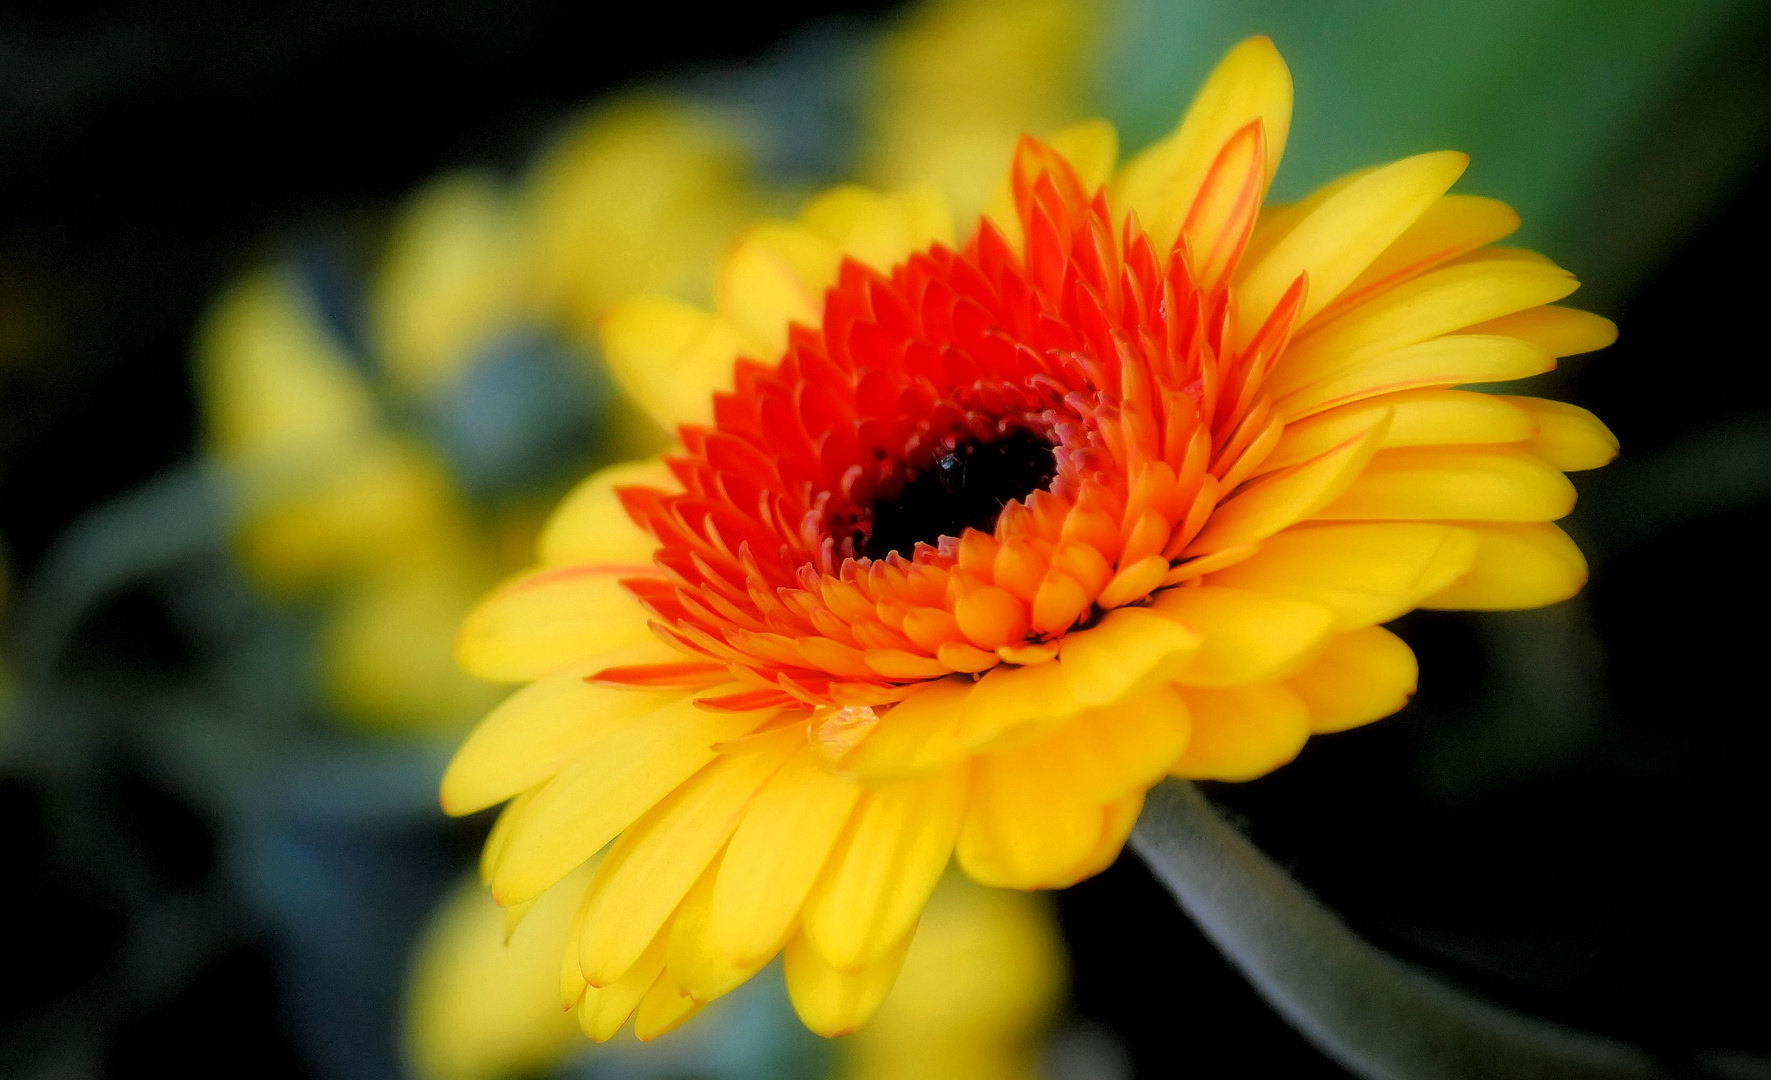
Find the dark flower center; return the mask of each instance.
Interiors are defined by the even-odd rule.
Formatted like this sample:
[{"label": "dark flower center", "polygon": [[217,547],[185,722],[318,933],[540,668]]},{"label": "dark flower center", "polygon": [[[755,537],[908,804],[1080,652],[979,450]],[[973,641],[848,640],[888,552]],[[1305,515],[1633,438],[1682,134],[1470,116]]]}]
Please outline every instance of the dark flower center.
[{"label": "dark flower center", "polygon": [[958,537],[966,527],[991,532],[1003,508],[1011,501],[1023,500],[1035,490],[1047,490],[1058,474],[1052,445],[1034,434],[1017,429],[989,443],[964,442],[936,460],[933,467],[909,479],[893,496],[875,501],[870,512],[872,528],[862,550],[868,558],[879,559],[894,551],[909,559],[917,542],[935,545],[941,536]]}]

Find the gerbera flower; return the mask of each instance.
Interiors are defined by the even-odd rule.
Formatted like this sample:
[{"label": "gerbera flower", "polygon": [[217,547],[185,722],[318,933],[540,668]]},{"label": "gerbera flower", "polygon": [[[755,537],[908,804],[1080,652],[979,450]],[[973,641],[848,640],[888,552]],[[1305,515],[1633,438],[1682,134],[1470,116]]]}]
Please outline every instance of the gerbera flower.
[{"label": "gerbera flower", "polygon": [[476,675],[530,684],[494,711],[464,744],[442,782],[445,808],[463,814],[509,800],[485,848],[484,871],[500,904],[523,905],[597,857],[566,942],[561,989],[591,1037],[608,1038],[633,1012],[642,1039],[668,1029],[784,951],[787,985],[803,1021],[827,1035],[857,1028],[890,987],[924,903],[951,858],[980,883],[1021,888],[1064,887],[1115,859],[1150,787],[1166,775],[1247,780],[1291,760],[1310,735],[1365,723],[1400,709],[1415,686],[1415,658],[1381,623],[1415,607],[1518,608],[1564,600],[1584,583],[1584,560],[1555,524],[1575,500],[1564,471],[1603,464],[1616,443],[1590,413],[1557,403],[1452,388],[1524,378],[1613,339],[1607,320],[1552,304],[1577,288],[1572,276],[1535,254],[1491,246],[1518,223],[1502,203],[1447,192],[1466,165],[1461,153],[1429,153],[1341,178],[1292,206],[1261,206],[1290,124],[1291,80],[1271,42],[1256,37],[1227,55],[1174,133],[1115,170],[1115,133],[1099,121],[1019,144],[998,200],[960,239],[938,195],[842,188],[811,201],[797,223],[764,224],[736,243],[719,273],[714,313],[659,299],[618,304],[603,321],[604,350],[622,386],[682,441],[676,452],[593,476],[561,506],[540,540],[540,568],[495,591],[462,626],[457,655]]}]

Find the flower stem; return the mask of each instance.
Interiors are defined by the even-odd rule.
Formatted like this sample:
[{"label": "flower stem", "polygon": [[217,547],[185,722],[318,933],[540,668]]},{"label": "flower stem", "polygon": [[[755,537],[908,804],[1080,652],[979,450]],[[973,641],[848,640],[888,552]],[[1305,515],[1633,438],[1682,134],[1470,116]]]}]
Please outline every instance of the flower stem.
[{"label": "flower stem", "polygon": [[1636,1048],[1511,1012],[1442,983],[1365,942],[1216,813],[1194,784],[1171,780],[1151,791],[1130,842],[1200,928],[1283,1017],[1328,1056],[1361,1077],[1391,1080],[1448,1080],[1479,1077],[1538,1078],[1642,1078],[1667,1076],[1649,1056]]}]

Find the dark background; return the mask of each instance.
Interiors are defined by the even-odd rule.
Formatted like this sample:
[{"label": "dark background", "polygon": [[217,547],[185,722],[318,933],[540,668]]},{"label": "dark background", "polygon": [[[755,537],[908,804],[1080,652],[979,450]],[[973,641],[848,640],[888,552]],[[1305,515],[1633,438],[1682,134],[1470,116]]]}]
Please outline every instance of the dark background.
[{"label": "dark background", "polygon": [[[192,333],[214,294],[242,271],[311,237],[375,233],[404,194],[442,167],[472,164],[514,171],[551,130],[598,93],[708,63],[753,58],[816,17],[879,18],[889,3],[720,5],[688,17],[674,6],[477,0],[120,3],[8,4],[0,13],[0,564],[28,584],[50,545],[77,516],[197,452],[197,408],[189,375]],[[325,1028],[327,1017],[297,1016],[284,992],[288,926],[269,927],[229,896],[219,863],[220,829],[124,745],[28,777],[0,776],[8,864],[0,880],[0,1076],[311,1075],[312,1066],[287,1028],[294,1021]],[[87,677],[178,679],[199,664],[203,643],[186,640],[160,598],[140,589],[117,598],[81,629],[70,665]],[[406,873],[419,884],[374,897],[402,952],[444,883],[468,863],[490,821],[473,818],[438,836],[339,837],[329,856],[379,860],[390,882]],[[385,1036],[391,1040],[397,1001],[373,999]]]},{"label": "dark background", "polygon": [[[1623,335],[1613,350],[1571,363],[1557,391],[1600,412],[1626,448],[1616,466],[1577,479],[1583,502],[1571,526],[1595,564],[1586,599],[1548,611],[1479,617],[1414,613],[1398,627],[1422,658],[1423,693],[1399,718],[1312,743],[1298,763],[1256,783],[1211,790],[1258,842],[1376,943],[1513,1006],[1643,1045],[1694,1075],[1771,1076],[1737,1054],[1771,1055],[1767,891],[1757,878],[1771,824],[1762,773],[1771,742],[1761,686],[1769,584],[1764,538],[1771,508],[1771,386],[1763,330],[1771,171],[1753,145],[1717,196],[1647,272],[1596,283]],[[268,4],[14,4],[0,15],[0,539],[14,582],[29,581],[50,543],[79,514],[195,452],[196,409],[187,373],[193,325],[216,289],[271,250],[314,229],[373,232],[402,193],[442,167],[467,163],[513,166],[562,115],[600,91],[707,62],[755,56],[817,16],[882,17],[893,5],[794,3],[702,9],[452,0],[364,5],[309,0]],[[119,990],[143,913],[166,899],[201,895],[217,875],[217,825],[124,754],[68,782],[0,779],[9,856],[0,895],[0,1072],[41,1075],[313,1074],[281,997],[279,937],[227,905],[232,929],[192,962]],[[1133,1053],[1139,1076],[1342,1075],[1272,1015],[1130,857],[1060,899],[1074,964],[1073,1010],[1112,1029]],[[80,632],[82,663],[177,671],[197,648],[145,594],[116,600]],[[471,820],[398,857],[453,866],[475,847],[486,822]],[[1618,190],[1654,188],[1647,160],[1618,163]],[[85,1057],[56,1051],[55,1031],[91,1032]],[[1771,82],[1766,48],[1746,77]]]}]

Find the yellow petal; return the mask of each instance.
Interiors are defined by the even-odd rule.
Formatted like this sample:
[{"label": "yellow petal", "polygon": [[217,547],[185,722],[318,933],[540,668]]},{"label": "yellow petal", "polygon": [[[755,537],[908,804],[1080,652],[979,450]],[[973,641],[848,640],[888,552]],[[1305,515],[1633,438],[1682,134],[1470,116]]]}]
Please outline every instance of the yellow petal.
[{"label": "yellow petal", "polygon": [[885,198],[880,192],[854,184],[843,184],[824,190],[807,201],[801,210],[798,219],[800,224],[825,239],[840,246],[859,220],[879,204]]},{"label": "yellow petal", "polygon": [[665,430],[674,431],[680,424],[710,425],[712,420],[712,394],[733,389],[734,362],[741,356],[765,362],[776,359],[766,347],[723,318],[679,301],[655,297],[640,297],[616,303],[604,314],[599,327],[602,350],[610,373],[621,389]]},{"label": "yellow petal", "polygon": [[1095,602],[1099,607],[1110,610],[1142,599],[1160,585],[1169,568],[1167,560],[1160,555],[1149,555],[1120,569],[1102,590]]},{"label": "yellow petal", "polygon": [[1538,346],[1557,358],[1585,353],[1609,346],[1617,338],[1617,327],[1611,320],[1589,312],[1552,305],[1546,305],[1508,315],[1468,327],[1464,332],[1516,337]]},{"label": "yellow petal", "polygon": [[1094,849],[1069,871],[1074,879],[1080,881],[1106,870],[1118,858],[1141,811],[1146,793],[1139,789],[1107,804],[1103,809],[1103,829]]},{"label": "yellow petal", "polygon": [[1110,198],[1116,210],[1136,212],[1160,253],[1170,248],[1214,158],[1234,133],[1256,119],[1262,123],[1265,146],[1265,180],[1269,186],[1286,144],[1292,109],[1292,82],[1288,69],[1270,39],[1252,36],[1233,48],[1208,77],[1175,131],[1131,159],[1114,179]]},{"label": "yellow petal", "polygon": [[633,718],[649,714],[684,696],[681,691],[653,692],[606,688],[585,683],[585,677],[599,669],[594,664],[571,667],[517,691],[484,718],[458,749],[443,777],[440,797],[446,814],[469,814],[509,798],[548,779],[596,747]]},{"label": "yellow petal", "polygon": [[1113,177],[1118,153],[1118,133],[1112,122],[1099,118],[1085,120],[1060,129],[1045,138],[1046,144],[1066,159],[1075,170],[1084,190],[1090,194]]},{"label": "yellow petal", "polygon": [[803,919],[805,936],[827,963],[843,971],[857,970],[893,948],[911,928],[950,857],[961,820],[969,777],[965,768],[956,768],[866,792],[860,799],[847,830],[808,899]]},{"label": "yellow petal", "polygon": [[1058,661],[1072,697],[1086,707],[1100,707],[1116,702],[1155,682],[1163,681],[1186,664],[1201,647],[1199,633],[1153,609],[1121,608],[1108,612],[1095,627],[1068,634],[1062,639]]},{"label": "yellow petal", "polygon": [[1417,688],[1418,664],[1408,645],[1391,632],[1379,626],[1370,626],[1332,637],[1324,650],[1311,665],[1287,680],[1287,685],[1303,700],[1309,711],[1311,729],[1317,733],[1340,731],[1374,721],[1400,710]]},{"label": "yellow petal", "polygon": [[797,1015],[809,1030],[829,1038],[854,1032],[871,1017],[886,997],[896,979],[914,935],[914,926],[863,965],[851,970],[832,967],[803,935],[794,938],[785,948],[784,973],[789,996]]},{"label": "yellow petal", "polygon": [[470,674],[493,681],[530,682],[573,664],[588,661],[606,652],[655,640],[648,626],[649,615],[620,584],[620,579],[649,572],[651,568],[589,563],[543,570],[515,577],[481,601],[462,623],[455,642],[456,661]]},{"label": "yellow petal", "polygon": [[594,986],[614,979],[634,963],[729,837],[758,791],[801,743],[798,730],[785,730],[747,752],[722,755],[662,800],[625,831],[603,861],[592,881],[580,941],[580,962],[587,980]]},{"label": "yellow petal", "polygon": [[1445,590],[1423,601],[1420,607],[1449,610],[1513,610],[1539,607],[1563,601],[1576,594],[1587,580],[1587,563],[1575,543],[1559,528],[1550,524],[1528,524],[1516,525],[1478,524],[1470,526],[1478,540],[1476,559],[1471,571]]},{"label": "yellow petal", "polygon": [[623,724],[598,744],[598,752],[565,769],[534,794],[512,827],[493,880],[494,891],[502,903],[519,903],[539,893],[605,844],[714,758],[713,744],[745,734],[771,715],[767,713],[716,713],[698,709],[686,695],[662,709]]},{"label": "yellow petal", "polygon": [[879,272],[886,273],[913,253],[938,242],[951,246],[954,241],[953,223],[944,199],[932,186],[920,185],[889,194],[881,193],[850,184],[830,190],[809,202],[800,215],[802,224],[835,244],[844,254]]},{"label": "yellow petal", "polygon": [[1065,674],[1061,661],[1022,667],[1001,664],[988,672],[972,688],[962,707],[957,736],[958,743],[969,748],[979,748],[1048,731],[1081,714],[1087,706],[1074,696],[1071,679]]},{"label": "yellow petal", "polygon": [[1095,710],[1038,743],[1014,753],[1042,753],[1066,763],[1065,786],[1096,805],[1121,799],[1131,791],[1140,791],[1154,784],[1166,773],[1168,765],[1185,749],[1190,727],[1184,702],[1171,685],[1160,685],[1108,707]]},{"label": "yellow petal", "polygon": [[691,1018],[702,1008],[702,1004],[677,985],[666,966],[641,999],[635,1012],[634,1023],[634,1036],[642,1042],[648,1042],[666,1034]]},{"label": "yellow petal", "polygon": [[605,467],[583,481],[562,500],[542,529],[537,545],[539,562],[547,567],[581,564],[618,564],[650,567],[658,542],[631,520],[614,491],[618,487],[647,487],[674,492],[681,488],[662,461],[655,458]]},{"label": "yellow petal", "polygon": [[[661,975],[665,965],[668,931],[667,927],[660,931],[635,963],[617,979],[599,988],[591,987],[585,990],[576,1008],[580,1028],[588,1038],[598,1043],[605,1042],[617,1033]],[[578,959],[575,951],[567,960],[575,966]]]},{"label": "yellow petal", "polygon": [[[911,253],[924,250],[935,244],[955,246],[956,238],[952,213],[943,195],[931,185],[918,184],[892,194],[891,199],[898,206],[904,222],[906,249],[893,260],[891,266],[901,262]],[[865,262],[865,252],[858,248],[853,253]]]},{"label": "yellow petal", "polygon": [[1469,265],[1485,263],[1509,263],[1522,261],[1548,267],[1556,267],[1554,261],[1544,254],[1528,249],[1504,246],[1490,246],[1469,253],[1455,260],[1455,265]]},{"label": "yellow petal", "polygon": [[824,237],[798,224],[771,222],[753,228],[738,240],[721,264],[714,288],[717,312],[765,350],[761,360],[772,361],[785,351],[789,323],[815,328],[820,325],[824,293],[835,282],[841,254],[837,246]]},{"label": "yellow petal", "polygon": [[1437,200],[1335,299],[1319,316],[1325,319],[1383,290],[1401,283],[1453,258],[1495,242],[1516,230],[1521,218],[1509,205],[1497,200],[1471,195],[1446,195]]},{"label": "yellow petal", "polygon": [[759,958],[745,963],[735,963],[720,950],[712,947],[709,930],[715,903],[715,884],[722,872],[723,854],[709,864],[685,897],[670,922],[666,967],[673,982],[689,996],[702,1003],[709,1002],[735,989],[757,972],[779,949],[781,942]]},{"label": "yellow petal", "polygon": [[705,867],[666,923],[663,931],[667,937],[666,966],[674,983],[690,996],[704,1002],[724,994],[743,981],[744,975],[728,985],[719,985],[716,994],[710,984],[723,984],[734,966],[720,960],[704,948],[707,925],[712,908],[713,891],[724,853],[723,848]]},{"label": "yellow petal", "polygon": [[[501,908],[504,918],[503,937],[507,944],[518,929],[537,905],[541,898],[535,898],[520,904]],[[556,883],[555,888],[559,888],[563,883]]]},{"label": "yellow petal", "polygon": [[1172,687],[1162,686],[1112,708],[1093,712],[1051,737],[1021,749],[977,758],[964,822],[955,851],[965,873],[982,884],[1021,889],[1065,887],[1093,871],[1104,830],[1119,817],[1104,803],[1117,803],[1133,788],[1138,793],[1161,777],[1185,747],[1188,729],[1186,707]]},{"label": "yellow petal", "polygon": [[1361,475],[1338,500],[1316,515],[1320,519],[1534,521],[1548,521],[1564,517],[1574,506],[1575,491],[1565,476],[1532,454],[1508,447],[1474,449],[1419,447],[1379,451]]},{"label": "yellow petal", "polygon": [[1264,144],[1259,126],[1244,129],[1224,144],[1204,177],[1198,193],[1184,217],[1181,228],[1196,283],[1203,293],[1211,294],[1226,280],[1243,253],[1254,226],[1264,185]]},{"label": "yellow petal", "polygon": [[1407,346],[1338,369],[1291,392],[1276,402],[1275,410],[1289,421],[1344,404],[1413,389],[1512,380],[1552,370],[1555,358],[1536,346],[1519,339],[1458,333]]},{"label": "yellow petal", "polygon": [[1377,416],[1364,431],[1352,434],[1336,447],[1306,462],[1252,481],[1214,509],[1207,524],[1183,554],[1194,557],[1258,542],[1321,510],[1342,494],[1364,469],[1386,435],[1390,417],[1387,412]]},{"label": "yellow petal", "polygon": [[1616,436],[1590,411],[1564,402],[1532,397],[1503,397],[1530,416],[1538,429],[1524,447],[1564,473],[1601,467],[1616,457],[1619,446]]},{"label": "yellow petal", "polygon": [[871,782],[899,779],[933,768],[953,764],[970,755],[971,746],[960,739],[961,724],[969,711],[967,702],[975,684],[964,675],[930,681],[890,709],[855,753],[842,763],[845,771]]},{"label": "yellow petal", "polygon": [[1554,266],[1524,258],[1498,261],[1460,262],[1435,270],[1378,294],[1342,314],[1308,330],[1291,343],[1276,364],[1266,386],[1275,399],[1306,385],[1349,370],[1373,357],[1459,330],[1475,334],[1480,323],[1558,300],[1579,287],[1574,277]]},{"label": "yellow petal", "polygon": [[1417,606],[1424,599],[1441,592],[1467,572],[1475,560],[1477,541],[1469,530],[1453,526],[1412,522],[1305,525],[1275,535],[1250,559],[1205,578],[1208,585],[1269,592],[1311,601],[1333,610],[1336,633],[1387,621]]},{"label": "yellow petal", "polygon": [[721,862],[708,931],[708,945],[724,959],[739,966],[763,963],[778,951],[795,926],[803,904],[845,826],[862,789],[857,785],[826,773],[809,750],[793,757],[767,784],[748,809]]},{"label": "yellow petal", "polygon": [[1239,686],[1282,678],[1301,667],[1330,632],[1337,616],[1329,607],[1309,601],[1267,593],[1205,585],[1170,589],[1158,595],[1154,606],[1197,629],[1204,640],[1192,663],[1174,681],[1186,686]]},{"label": "yellow petal", "polygon": [[1235,294],[1239,327],[1244,340],[1253,335],[1300,273],[1308,276],[1307,292],[1297,320],[1304,325],[1335,298],[1438,199],[1464,171],[1468,156],[1454,151],[1416,155],[1374,171],[1346,187],[1297,224],[1265,254],[1242,274]]},{"label": "yellow petal", "polygon": [[374,334],[382,367],[404,391],[423,397],[437,397],[473,358],[478,348],[515,321],[518,276],[523,264],[514,201],[493,177],[475,174],[454,174],[431,182],[412,200],[388,239],[372,306]]},{"label": "yellow petal", "polygon": [[974,779],[974,791],[955,851],[960,865],[973,880],[992,887],[1024,889],[1063,888],[1080,879],[1072,874],[1098,842],[1103,826],[1102,808],[1062,790],[1042,789],[1041,784],[1055,779],[1050,773],[1030,773],[1024,769],[992,767],[989,759],[983,760]]},{"label": "yellow petal", "polygon": [[1317,209],[1350,186],[1383,166],[1375,165],[1352,171],[1320,186],[1298,201],[1286,204],[1268,202],[1262,206],[1254,232],[1244,253],[1243,264],[1251,266],[1258,262],[1301,222],[1308,219]]},{"label": "yellow petal", "polygon": [[1131,791],[1141,791],[1158,782],[1187,745],[1188,730],[1187,704],[1172,685],[1159,685],[1107,708],[1097,708],[1038,745],[1049,755],[1067,763],[1068,785],[1096,804],[1115,802]]},{"label": "yellow petal", "polygon": [[584,881],[576,887],[574,910],[565,938],[565,948],[560,956],[559,971],[559,990],[562,1007],[569,1009],[576,1008],[589,988],[578,962],[579,942],[588,897],[587,892],[588,884],[607,849],[589,859],[563,881],[550,888],[549,893],[565,889],[580,875]]},{"label": "yellow petal", "polygon": [[1310,735],[1309,713],[1299,694],[1282,685],[1270,684],[1222,689],[1187,688],[1183,693],[1193,720],[1193,733],[1189,745],[1172,770],[1175,775],[1190,779],[1247,780],[1263,775],[1294,759]]},{"label": "yellow petal", "polygon": [[499,813],[482,848],[478,869],[481,882],[486,885],[490,885],[513,827],[533,795],[539,790],[539,786],[513,798]]},{"label": "yellow petal", "polygon": [[1523,409],[1495,395],[1460,390],[1430,388],[1388,393],[1345,405],[1286,424],[1282,438],[1259,468],[1262,474],[1312,459],[1372,424],[1383,409],[1391,410],[1391,421],[1380,448],[1424,445],[1499,444],[1527,440],[1534,432],[1532,420]]}]

